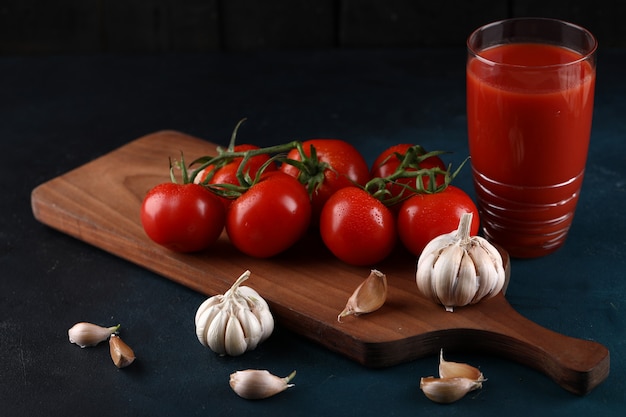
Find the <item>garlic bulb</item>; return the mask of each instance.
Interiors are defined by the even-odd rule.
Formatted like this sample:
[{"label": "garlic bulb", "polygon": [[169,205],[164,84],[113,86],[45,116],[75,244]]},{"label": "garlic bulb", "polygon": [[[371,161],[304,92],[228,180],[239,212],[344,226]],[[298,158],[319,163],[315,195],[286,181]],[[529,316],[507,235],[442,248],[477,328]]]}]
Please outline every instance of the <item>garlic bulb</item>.
[{"label": "garlic bulb", "polygon": [[250,277],[250,271],[245,271],[227,292],[222,295],[217,295],[209,298],[200,305],[195,316],[196,335],[201,343],[221,355],[238,356],[247,351],[255,349],[257,345],[268,338],[272,333],[274,326],[274,321],[267,302],[252,288],[239,285]]},{"label": "garlic bulb", "polygon": [[338,316],[338,321],[341,322],[341,319],[349,315],[356,315],[372,312],[382,307],[386,299],[388,290],[387,280],[385,274],[377,270],[372,269],[369,276],[359,285],[349,299],[343,311]]},{"label": "garlic bulb", "polygon": [[469,236],[472,217],[472,213],[464,213],[461,218],[457,230],[447,234],[440,235],[429,242],[424,249],[418,260],[416,278],[418,289],[424,296],[444,305],[447,311],[453,311],[454,307],[477,303],[482,299],[494,296],[501,291],[505,283],[505,272],[502,258],[498,250],[485,239],[478,236]]},{"label": "garlic bulb", "polygon": [[112,334],[109,340],[109,345],[110,355],[114,363],[117,368],[123,368],[129,365],[134,362],[135,358],[134,352],[120,337],[115,334]]},{"label": "garlic bulb", "polygon": [[289,382],[297,375],[295,370],[288,376],[283,378],[276,376],[265,370],[254,370],[250,370],[238,371],[230,375],[229,383],[234,392],[242,398],[254,400],[267,398],[277,394],[295,385]]},{"label": "garlic bulb", "polygon": [[108,327],[108,328],[85,322],[78,322],[68,330],[69,341],[76,344],[82,348],[94,346],[106,340],[119,329],[120,325]]}]

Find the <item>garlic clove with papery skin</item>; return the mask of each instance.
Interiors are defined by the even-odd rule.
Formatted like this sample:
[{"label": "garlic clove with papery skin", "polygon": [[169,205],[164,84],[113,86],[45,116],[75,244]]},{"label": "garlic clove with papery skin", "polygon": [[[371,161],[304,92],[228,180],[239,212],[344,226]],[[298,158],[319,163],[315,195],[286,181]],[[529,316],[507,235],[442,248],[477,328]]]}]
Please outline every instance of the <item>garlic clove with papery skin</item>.
[{"label": "garlic clove with papery skin", "polygon": [[[231,313],[228,317],[224,331],[224,350],[227,355],[232,356],[239,356],[248,350],[248,338],[242,324],[236,314]],[[252,329],[248,331],[252,334]]]},{"label": "garlic clove with papery skin", "polygon": [[370,313],[379,309],[383,305],[386,300],[388,291],[387,276],[378,270],[372,269],[369,276],[359,285],[348,300],[343,310],[338,316],[338,320],[340,323],[342,318],[351,315],[357,315],[366,313]]},{"label": "garlic clove with papery skin", "polygon": [[459,400],[469,392],[477,389],[482,388],[482,383],[486,380],[480,370],[468,364],[449,361],[444,360],[443,351],[441,348],[439,358],[439,378],[431,377],[423,377],[420,381],[420,388],[426,396],[426,397],[435,402],[442,403],[450,403]]},{"label": "garlic clove with papery skin", "polygon": [[225,337],[226,328],[231,312],[221,309],[210,323],[206,332],[206,344],[210,349],[219,354],[227,354],[226,345],[226,335]]},{"label": "garlic clove with papery skin", "polygon": [[246,299],[253,301],[248,303],[249,310],[258,320],[261,325],[261,333],[258,342],[264,341],[272,334],[274,327],[274,320],[268,304],[264,298],[260,296],[258,292],[252,288],[247,286],[240,286],[238,290],[239,294]]},{"label": "garlic clove with papery skin", "polygon": [[482,387],[482,382],[463,377],[447,378],[423,377],[420,381],[420,389],[422,390],[426,397],[435,402],[445,404],[454,402],[459,400],[471,391]]},{"label": "garlic clove with papery skin", "polygon": [[243,335],[244,344],[247,350],[254,350],[261,340],[263,336],[263,329],[262,324],[257,317],[251,310],[241,308],[236,311],[236,322],[240,324],[241,330],[246,329]]},{"label": "garlic clove with papery skin", "polygon": [[68,330],[69,341],[76,344],[82,348],[94,346],[106,340],[114,333],[119,330],[120,326],[119,324],[115,326],[108,327],[103,327],[92,323],[84,322],[77,323]]},{"label": "garlic clove with papery skin", "polygon": [[250,369],[231,373],[229,383],[234,392],[239,396],[246,399],[254,400],[267,398],[277,394],[293,386],[290,382],[296,375],[296,370],[287,376],[282,378],[272,374],[266,370],[258,370]]},{"label": "garlic clove with papery skin", "polygon": [[110,355],[114,363],[117,368],[123,368],[129,366],[136,359],[134,351],[116,334],[112,334],[109,340],[109,345]]},{"label": "garlic clove with papery skin", "polygon": [[440,378],[464,378],[479,382],[486,381],[480,370],[468,364],[449,361],[444,360],[443,349],[440,350],[439,365],[439,374]]}]

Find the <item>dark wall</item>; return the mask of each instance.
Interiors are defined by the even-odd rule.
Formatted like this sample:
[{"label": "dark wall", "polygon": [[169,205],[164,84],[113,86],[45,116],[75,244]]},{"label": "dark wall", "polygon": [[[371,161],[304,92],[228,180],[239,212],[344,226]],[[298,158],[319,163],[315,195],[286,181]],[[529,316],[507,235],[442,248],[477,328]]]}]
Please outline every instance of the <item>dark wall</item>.
[{"label": "dark wall", "polygon": [[404,47],[429,46],[461,46],[472,29],[487,22],[513,16],[537,16],[562,18],[584,26],[594,32],[603,46],[626,46],[626,2],[618,0],[416,0],[0,0],[0,54],[98,53],[103,52],[115,53],[233,51],[267,48]]}]

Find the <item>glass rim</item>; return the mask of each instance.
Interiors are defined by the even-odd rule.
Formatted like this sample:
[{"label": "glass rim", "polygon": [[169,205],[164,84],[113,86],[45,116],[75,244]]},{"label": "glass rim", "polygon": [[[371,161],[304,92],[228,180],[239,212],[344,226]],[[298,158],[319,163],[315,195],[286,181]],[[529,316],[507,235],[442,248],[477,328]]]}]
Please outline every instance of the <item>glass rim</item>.
[{"label": "glass rim", "polygon": [[[515,68],[540,69],[553,69],[567,67],[565,66],[575,65],[588,60],[594,56],[598,48],[598,42],[596,37],[587,29],[579,25],[561,19],[538,17],[517,17],[498,20],[481,26],[472,31],[468,37],[466,43],[467,50],[477,59],[483,63],[489,65]],[[509,22],[515,22],[517,21],[528,21],[549,22],[558,24],[575,30],[587,36],[591,41],[591,45],[588,51],[584,53],[576,51],[582,55],[580,58],[570,61],[558,64],[542,65],[509,64],[488,59],[481,55],[481,51],[489,48],[479,49],[473,46],[471,42],[481,32],[487,29]],[[504,42],[492,45],[494,46],[508,44]]]}]

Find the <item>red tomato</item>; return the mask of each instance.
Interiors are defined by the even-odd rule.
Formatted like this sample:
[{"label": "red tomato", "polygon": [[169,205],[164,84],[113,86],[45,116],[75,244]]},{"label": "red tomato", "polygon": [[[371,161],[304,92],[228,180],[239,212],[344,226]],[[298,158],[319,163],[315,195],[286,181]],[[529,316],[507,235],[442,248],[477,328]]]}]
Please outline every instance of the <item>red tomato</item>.
[{"label": "red tomato", "polygon": [[198,184],[186,184],[162,183],[150,190],[142,203],[140,214],[141,222],[146,233],[153,241],[174,251],[181,252],[196,252],[207,248],[217,240],[223,230],[225,219],[225,210],[219,198]]},{"label": "red tomato", "polygon": [[[311,197],[313,207],[314,219],[317,220],[325,202],[339,189],[356,184],[365,185],[369,179],[369,168],[364,158],[354,146],[347,142],[337,139],[310,139],[302,143],[304,153],[306,157],[311,157],[311,146],[314,146],[318,160],[321,165],[315,165],[310,173],[303,173],[295,166],[285,163],[280,167],[282,171],[294,177],[299,178],[301,182],[308,184],[308,179],[317,177],[323,180]],[[297,161],[303,161],[298,149],[293,149],[287,154],[287,158]]]},{"label": "red tomato", "polygon": [[349,264],[362,266],[375,264],[388,256],[394,248],[397,238],[395,220],[390,210],[383,204],[364,190],[358,187],[346,187],[339,190],[329,198],[321,213],[320,222],[320,234],[327,248],[339,259]]},{"label": "red tomato", "polygon": [[226,231],[233,245],[242,252],[253,257],[264,258],[276,255],[292,246],[304,235],[309,226],[311,215],[311,205],[308,193],[303,185],[296,179],[279,171],[264,174],[261,180],[232,202],[227,211],[226,222]]},{"label": "red tomato", "polygon": [[451,232],[457,229],[462,214],[468,212],[473,213],[470,235],[477,235],[479,228],[479,214],[476,206],[470,197],[462,190],[454,186],[449,185],[443,191],[431,194],[417,194],[411,197],[402,204],[397,215],[397,226],[400,239],[406,248],[415,256],[419,256],[426,245],[434,238],[442,234]]},{"label": "red tomato", "polygon": [[[371,169],[371,178],[375,177],[384,178],[394,173],[402,161],[397,155],[405,155],[408,149],[414,146],[410,144],[399,144],[390,147],[381,153],[375,160]],[[431,156],[420,162],[418,166],[407,167],[406,171],[416,171],[419,169],[424,169],[439,168],[445,171],[446,167],[442,160],[437,156]],[[403,196],[408,197],[411,193],[405,188],[400,185],[392,184],[388,184],[387,189],[391,192],[391,197],[395,197],[399,195],[404,191]],[[416,178],[401,178],[397,180],[398,183],[410,185],[415,189]],[[436,181],[434,186],[438,187],[443,185],[445,181],[445,176],[441,174],[435,177]],[[429,190],[430,178],[425,175],[422,179],[424,189]]]}]

